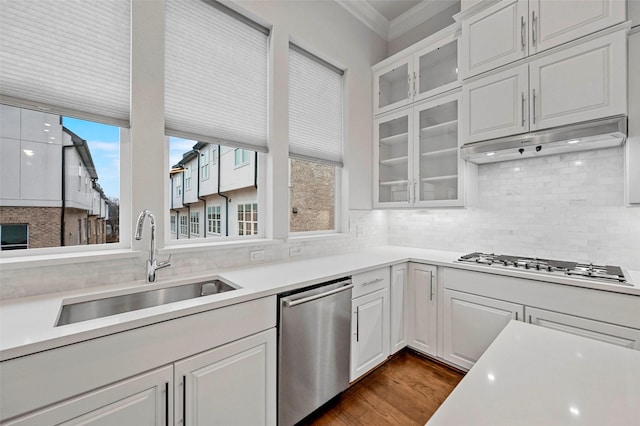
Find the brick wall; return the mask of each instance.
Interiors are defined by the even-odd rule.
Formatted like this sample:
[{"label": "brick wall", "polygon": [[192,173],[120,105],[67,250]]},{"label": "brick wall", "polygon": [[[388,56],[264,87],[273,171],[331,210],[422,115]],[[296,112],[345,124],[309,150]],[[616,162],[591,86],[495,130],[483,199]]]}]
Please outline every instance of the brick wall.
[{"label": "brick wall", "polygon": [[65,246],[80,245],[87,244],[86,222],[88,217],[86,211],[77,209],[67,208],[65,212]]},{"label": "brick wall", "polygon": [[[291,202],[290,221],[290,230],[294,232],[324,230],[334,230],[335,168],[331,166],[298,160],[291,160],[291,177],[290,198]],[[293,214],[293,208],[297,211]]]},{"label": "brick wall", "polygon": [[0,207],[0,223],[5,224],[28,224],[29,244],[29,248],[33,248],[56,247],[60,246],[60,236],[61,208],[57,207]]}]

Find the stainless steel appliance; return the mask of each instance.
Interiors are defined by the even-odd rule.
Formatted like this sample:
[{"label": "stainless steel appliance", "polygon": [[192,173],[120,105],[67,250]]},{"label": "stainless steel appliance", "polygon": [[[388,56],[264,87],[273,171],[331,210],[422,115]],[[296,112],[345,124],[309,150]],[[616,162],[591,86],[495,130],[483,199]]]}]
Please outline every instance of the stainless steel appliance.
[{"label": "stainless steel appliance", "polygon": [[503,255],[490,254],[476,252],[462,256],[457,260],[460,262],[475,263],[484,265],[507,268],[521,268],[551,274],[569,276],[616,284],[628,285],[624,272],[621,267],[608,265],[598,265],[568,261],[561,261],[557,260]]},{"label": "stainless steel appliance", "polygon": [[278,426],[289,426],[298,422],[348,387],[349,379],[351,307],[351,278],[347,277],[291,293],[284,293],[279,296],[278,352]]}]

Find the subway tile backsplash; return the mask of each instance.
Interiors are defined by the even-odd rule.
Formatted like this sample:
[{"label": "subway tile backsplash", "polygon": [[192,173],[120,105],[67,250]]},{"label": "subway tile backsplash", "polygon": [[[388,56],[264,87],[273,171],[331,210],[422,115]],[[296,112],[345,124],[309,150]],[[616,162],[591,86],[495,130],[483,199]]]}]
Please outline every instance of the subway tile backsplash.
[{"label": "subway tile backsplash", "polygon": [[478,251],[594,262],[622,266],[629,269],[640,270],[640,208],[624,207],[624,162],[623,148],[604,149],[481,165],[478,170],[478,207],[462,209],[395,211],[389,213],[389,244],[468,252]]}]

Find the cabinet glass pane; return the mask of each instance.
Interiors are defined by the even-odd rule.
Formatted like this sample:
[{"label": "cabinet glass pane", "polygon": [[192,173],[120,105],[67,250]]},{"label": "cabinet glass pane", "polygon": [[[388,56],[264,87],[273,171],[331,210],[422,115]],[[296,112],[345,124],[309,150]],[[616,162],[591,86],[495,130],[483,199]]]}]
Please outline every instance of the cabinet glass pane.
[{"label": "cabinet glass pane", "polygon": [[443,46],[419,57],[419,71],[420,75],[419,82],[419,93],[424,93],[445,85],[456,81],[458,77],[457,58],[457,41],[453,41]]},{"label": "cabinet glass pane", "polygon": [[404,116],[396,119],[379,123],[379,202],[408,202],[408,196],[408,116]]},{"label": "cabinet glass pane", "polygon": [[408,76],[408,64],[403,65],[395,68],[390,71],[379,76],[379,102],[378,106],[381,108],[395,103],[408,98],[409,87]]},{"label": "cabinet glass pane", "polygon": [[419,149],[420,160],[419,165],[419,188],[417,196],[419,201],[458,199],[458,101],[453,101],[444,104],[420,111],[419,118],[419,136],[420,140]]}]

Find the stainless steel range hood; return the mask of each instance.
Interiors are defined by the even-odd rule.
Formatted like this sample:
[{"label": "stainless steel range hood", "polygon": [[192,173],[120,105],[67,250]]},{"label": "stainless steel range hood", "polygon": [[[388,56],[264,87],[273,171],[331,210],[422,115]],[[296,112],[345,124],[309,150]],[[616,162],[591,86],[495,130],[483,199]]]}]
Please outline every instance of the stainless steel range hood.
[{"label": "stainless steel range hood", "polygon": [[625,143],[627,130],[627,116],[617,116],[608,118],[580,123],[572,125],[549,129],[485,141],[470,143],[463,145],[460,152],[462,158],[473,163],[479,164],[503,161],[547,155],[619,146]]}]

